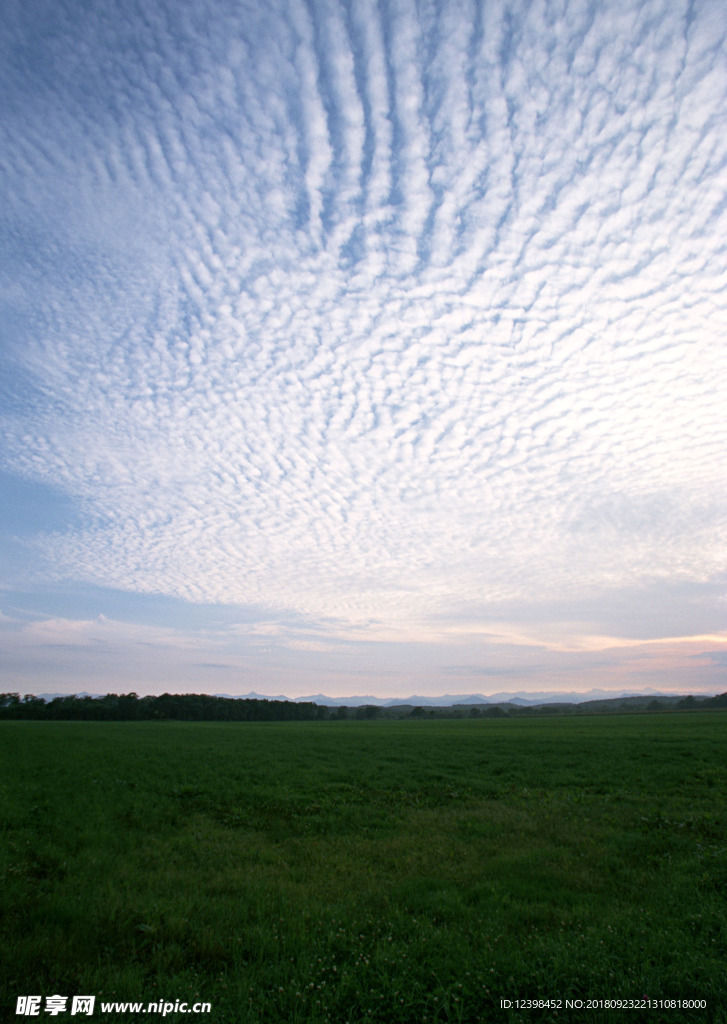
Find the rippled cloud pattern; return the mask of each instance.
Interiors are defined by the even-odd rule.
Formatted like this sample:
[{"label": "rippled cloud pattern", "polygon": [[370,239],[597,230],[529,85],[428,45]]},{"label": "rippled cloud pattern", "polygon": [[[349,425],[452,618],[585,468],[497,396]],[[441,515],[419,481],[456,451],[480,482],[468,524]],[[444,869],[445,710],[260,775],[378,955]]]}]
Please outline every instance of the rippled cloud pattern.
[{"label": "rippled cloud pattern", "polygon": [[7,7],[1,49],[0,169],[5,199],[0,295],[3,311],[2,470],[21,479],[52,485],[75,502],[76,521],[33,537],[33,550],[48,579],[300,616],[324,634],[367,628],[410,639],[474,629],[496,619],[510,636],[533,629],[543,607],[568,606],[568,636],[628,634],[644,603],[709,592],[704,621],[644,623],[639,638],[715,633],[725,606],[727,567],[727,9],[699,0],[438,2],[304,0],[76,3],[30,1]]}]

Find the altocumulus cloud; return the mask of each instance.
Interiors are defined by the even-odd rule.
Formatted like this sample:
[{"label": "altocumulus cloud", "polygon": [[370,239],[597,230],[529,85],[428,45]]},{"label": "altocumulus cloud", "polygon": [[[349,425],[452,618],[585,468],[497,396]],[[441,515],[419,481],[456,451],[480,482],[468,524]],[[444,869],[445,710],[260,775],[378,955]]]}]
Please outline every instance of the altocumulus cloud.
[{"label": "altocumulus cloud", "polygon": [[[72,525],[32,540],[44,574],[139,593],[161,593],[194,602],[261,606],[356,630],[368,622],[408,637],[475,629],[480,621],[534,622],[533,602],[573,610],[588,600],[587,634],[617,634],[662,587],[724,589],[727,544],[724,395],[727,391],[727,48],[727,12],[714,3],[661,0],[434,3],[350,1],[51,3],[32,0],[4,11],[0,161],[4,181],[2,469],[62,489],[80,511]],[[623,616],[599,618],[598,594],[623,594]],[[686,629],[672,622],[672,637],[714,631],[692,619]]]}]

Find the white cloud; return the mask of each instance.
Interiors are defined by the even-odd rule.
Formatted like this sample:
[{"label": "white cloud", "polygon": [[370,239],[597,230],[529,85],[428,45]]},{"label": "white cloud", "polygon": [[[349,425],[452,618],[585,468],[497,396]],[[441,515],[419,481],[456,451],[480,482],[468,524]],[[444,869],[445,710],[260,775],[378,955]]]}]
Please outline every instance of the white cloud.
[{"label": "white cloud", "polygon": [[[474,5],[463,3],[436,15],[402,2],[385,17],[367,5],[281,5],[248,24],[222,4],[201,35],[183,20],[176,36],[160,17],[135,55],[123,49],[124,23],[86,26],[100,41],[82,75],[94,101],[79,108],[68,51],[60,56],[52,122],[38,98],[10,117],[5,160],[20,248],[18,277],[28,289],[42,277],[32,313],[19,309],[23,350],[13,356],[34,387],[24,407],[4,419],[4,468],[61,485],[81,503],[87,525],[41,541],[54,576],[202,602],[258,604],[356,625],[378,619],[405,634],[453,605],[579,595],[640,580],[713,580],[725,572],[724,400],[727,359],[723,336],[727,69],[718,45],[726,19],[699,7],[685,38],[680,5],[647,2],[600,6],[488,5],[480,28]],[[21,45],[35,31],[15,24]]]}]

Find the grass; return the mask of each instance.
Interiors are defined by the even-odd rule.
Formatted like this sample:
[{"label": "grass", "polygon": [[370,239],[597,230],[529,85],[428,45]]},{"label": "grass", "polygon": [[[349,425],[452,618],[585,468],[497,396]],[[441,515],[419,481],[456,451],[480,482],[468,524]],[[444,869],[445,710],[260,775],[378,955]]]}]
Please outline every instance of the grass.
[{"label": "grass", "polygon": [[[699,713],[551,719],[253,724],[0,722],[0,988],[7,1018],[14,1019],[17,994],[95,994],[99,1000],[208,1000],[213,1006],[210,1016],[175,1018],[235,1024],[324,1024],[585,1020],[727,1021],[727,906],[727,715]],[[500,1009],[500,999],[644,998],[707,1000],[707,1010],[596,1011]],[[134,1019],[107,1013],[103,1021]]]}]

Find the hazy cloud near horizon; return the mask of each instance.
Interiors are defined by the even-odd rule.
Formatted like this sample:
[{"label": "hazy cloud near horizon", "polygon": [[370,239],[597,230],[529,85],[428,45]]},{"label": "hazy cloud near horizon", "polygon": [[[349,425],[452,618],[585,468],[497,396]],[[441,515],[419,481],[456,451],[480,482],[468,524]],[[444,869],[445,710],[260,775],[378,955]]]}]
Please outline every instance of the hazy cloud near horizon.
[{"label": "hazy cloud near horizon", "polygon": [[[709,637],[698,686],[715,686],[714,652],[723,651],[727,570],[727,344],[727,11],[709,2],[329,2],[51,3],[31,0],[7,8],[0,46],[0,164],[5,200],[0,264],[2,469],[10,499],[35,486],[49,519],[23,528],[24,502],[0,541],[6,558],[3,632],[22,673],[53,623],[69,637],[97,618],[60,612],[64,588],[88,587],[247,610],[253,624],[166,633],[148,609],[141,625],[181,658],[215,665],[220,643],[234,666],[256,669],[261,629],[268,621],[266,669],[277,692],[297,673],[289,651],[307,651],[314,673],[355,671],[339,652],[367,650],[381,687],[410,686],[454,660],[444,647],[478,642],[477,665],[507,669],[501,645],[514,645],[528,671],[527,649],[578,652],[586,675],[590,650]],[[47,622],[24,620],[20,592],[42,613],[44,587],[56,595]],[[117,651],[138,636],[121,624],[95,641]],[[631,659],[633,683],[653,686],[651,673]]]}]

